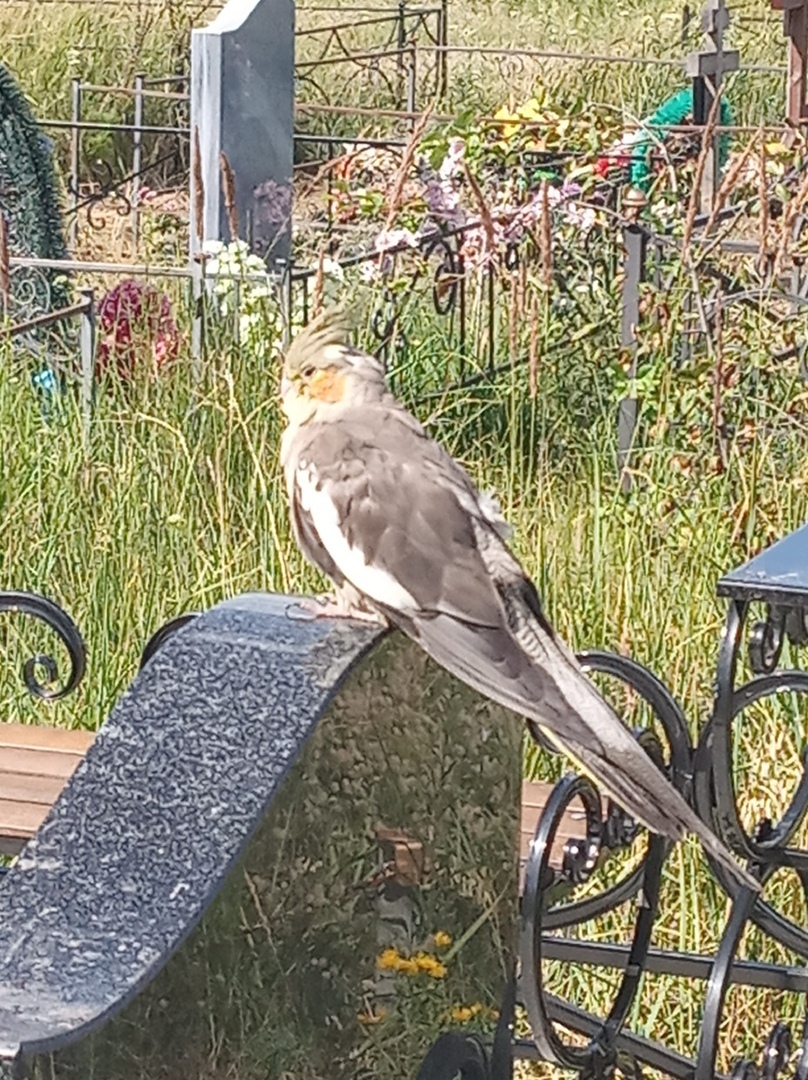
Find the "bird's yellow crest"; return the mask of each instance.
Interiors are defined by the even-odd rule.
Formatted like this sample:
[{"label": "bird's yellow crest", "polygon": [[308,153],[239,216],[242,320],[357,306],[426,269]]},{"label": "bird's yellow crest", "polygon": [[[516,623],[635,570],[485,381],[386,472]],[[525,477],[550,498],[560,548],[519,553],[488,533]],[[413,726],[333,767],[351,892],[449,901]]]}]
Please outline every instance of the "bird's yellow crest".
[{"label": "bird's yellow crest", "polygon": [[335,358],[325,350],[350,347],[350,321],[344,309],[338,307],[324,311],[298,333],[287,351],[284,364],[285,371],[289,374],[304,371],[309,365],[320,369]]}]

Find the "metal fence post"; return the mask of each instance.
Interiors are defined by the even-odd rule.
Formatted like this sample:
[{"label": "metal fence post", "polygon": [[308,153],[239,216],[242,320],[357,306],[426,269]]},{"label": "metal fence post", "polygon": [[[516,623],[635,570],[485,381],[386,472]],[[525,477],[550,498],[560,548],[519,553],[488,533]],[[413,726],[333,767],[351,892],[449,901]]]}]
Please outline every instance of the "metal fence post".
[{"label": "metal fence post", "polygon": [[85,454],[89,454],[94,394],[95,352],[95,327],[94,290],[83,287],[81,294],[84,305],[80,318],[81,387],[81,403],[83,438]]},{"label": "metal fence post", "polygon": [[438,28],[438,43],[440,50],[438,54],[437,73],[437,93],[440,100],[446,96],[448,85],[448,0],[441,0],[441,5]]},{"label": "metal fence post", "polygon": [[307,275],[301,277],[302,298],[301,296],[302,316],[302,325],[307,326],[310,320],[309,311],[309,279]]},{"label": "metal fence post", "polygon": [[142,132],[144,105],[144,74],[140,73],[135,76],[134,87],[134,118],[131,197],[132,201],[132,226],[135,251],[139,246],[139,235],[140,219],[139,208],[142,162]]},{"label": "metal fence post", "polygon": [[71,249],[75,248],[78,226],[79,182],[81,147],[81,108],[82,102],[81,79],[73,78],[72,84],[71,129],[70,163],[71,175],[72,213],[68,236]]},{"label": "metal fence post", "polygon": [[806,89],[808,70],[808,2],[804,0],[771,0],[771,9],[783,12],[783,33],[789,38],[788,53],[788,72],[786,84],[786,120],[793,130],[790,134],[792,139],[805,118],[806,106]]},{"label": "metal fence post", "polygon": [[417,90],[417,72],[416,45],[414,41],[409,45],[408,73],[407,111],[411,114],[410,121],[411,128],[414,128],[416,124]]},{"label": "metal fence post", "polygon": [[[397,68],[399,85],[398,90],[399,95],[402,93],[404,77],[404,53],[406,46],[406,0],[399,0],[398,7],[397,28],[397,51],[396,64]],[[402,103],[399,98],[398,108],[402,108]]]},{"label": "metal fence post", "polygon": [[[637,377],[637,331],[640,319],[640,285],[644,277],[647,238],[644,230],[635,222],[629,222],[623,227],[624,263],[624,278],[622,296],[621,348],[624,359],[629,356],[628,379],[633,383]],[[632,484],[629,467],[638,414],[638,402],[632,385],[629,396],[620,401],[618,417],[618,450],[617,457],[621,488],[625,495],[630,491]]]},{"label": "metal fence post", "polygon": [[291,341],[294,304],[294,261],[291,256],[288,260],[278,260],[276,265],[280,267],[281,277],[281,287],[282,301],[284,308],[284,323],[282,343],[284,348],[287,348]]}]

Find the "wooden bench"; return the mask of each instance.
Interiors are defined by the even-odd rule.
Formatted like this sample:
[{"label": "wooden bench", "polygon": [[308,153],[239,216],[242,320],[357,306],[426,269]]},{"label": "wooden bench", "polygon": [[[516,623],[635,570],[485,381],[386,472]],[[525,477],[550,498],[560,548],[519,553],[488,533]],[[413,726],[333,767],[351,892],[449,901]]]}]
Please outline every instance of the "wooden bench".
[{"label": "wooden bench", "polygon": [[16,855],[26,842],[37,830],[94,740],[94,733],[43,726],[0,723],[0,855]]},{"label": "wooden bench", "polygon": [[[524,781],[522,786],[520,836],[520,868],[524,868],[539,818],[555,786],[554,782]],[[565,844],[572,839],[584,839],[586,835],[586,817],[583,805],[576,799],[565,813],[557,831],[551,851],[550,864],[557,869],[561,867]]]},{"label": "wooden bench", "polygon": [[[94,740],[94,733],[80,730],[68,730],[43,726],[0,723],[0,855],[16,855],[36,831]],[[520,862],[524,865],[539,816],[553,787],[552,783],[524,781],[522,789],[522,806],[520,836]],[[584,810],[573,807],[565,816],[554,843],[553,862],[559,865],[564,844],[568,838],[585,836]]]}]

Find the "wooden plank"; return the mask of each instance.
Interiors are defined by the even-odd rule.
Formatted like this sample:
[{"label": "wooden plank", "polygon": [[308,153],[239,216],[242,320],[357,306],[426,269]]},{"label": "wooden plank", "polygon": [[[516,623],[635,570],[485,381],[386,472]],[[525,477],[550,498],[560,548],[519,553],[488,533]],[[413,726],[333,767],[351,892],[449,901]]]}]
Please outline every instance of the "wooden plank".
[{"label": "wooden plank", "polygon": [[0,798],[0,835],[15,838],[27,839],[34,834],[46,817],[51,807]]},{"label": "wooden plank", "polygon": [[551,782],[537,781],[529,781],[525,780],[522,784],[522,807],[544,807],[555,785]]},{"label": "wooden plank", "polygon": [[[553,783],[537,781],[524,781],[522,787],[522,797],[519,854],[520,863],[523,867],[528,857],[538,820],[555,785]],[[577,839],[582,840],[586,838],[586,817],[584,807],[580,800],[576,799],[566,811],[558,827],[551,851],[550,862],[555,869],[560,868],[565,844],[569,840]],[[602,809],[605,814],[605,800]]]},{"label": "wooden plank", "polygon": [[64,778],[24,774],[0,771],[0,799],[21,802],[27,802],[50,806],[56,801],[64,786]]},{"label": "wooden plank", "polygon": [[34,749],[45,749],[55,753],[67,753],[84,755],[95,738],[95,733],[83,730],[72,730],[36,725],[27,725],[0,723],[0,748],[19,747]]},{"label": "wooden plank", "polygon": [[[94,739],[94,733],[25,725],[0,724],[0,853],[12,853],[19,850],[19,841],[27,839],[34,834]],[[522,786],[522,800],[519,854],[521,863],[526,860],[538,820],[554,787],[551,782],[525,781]],[[559,866],[565,844],[569,839],[585,839],[585,816],[583,807],[577,800],[566,812],[557,832],[551,858],[553,865]]]},{"label": "wooden plank", "polygon": [[30,749],[11,747],[0,747],[0,772],[34,776],[57,777],[67,781],[83,758],[84,754],[70,753],[55,753],[40,749]]}]

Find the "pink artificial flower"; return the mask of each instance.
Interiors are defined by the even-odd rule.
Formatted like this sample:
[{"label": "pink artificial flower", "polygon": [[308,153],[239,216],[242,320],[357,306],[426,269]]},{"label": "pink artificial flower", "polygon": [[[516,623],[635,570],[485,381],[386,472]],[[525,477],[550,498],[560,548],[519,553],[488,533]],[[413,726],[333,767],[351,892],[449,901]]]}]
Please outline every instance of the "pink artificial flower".
[{"label": "pink artificial flower", "polygon": [[179,345],[179,333],[173,317],[169,297],[150,284],[132,279],[127,279],[120,282],[106,293],[98,306],[97,313],[100,335],[96,358],[96,370],[99,375],[114,366],[120,378],[127,381],[131,378],[137,365],[149,359],[153,375],[176,357]]}]

